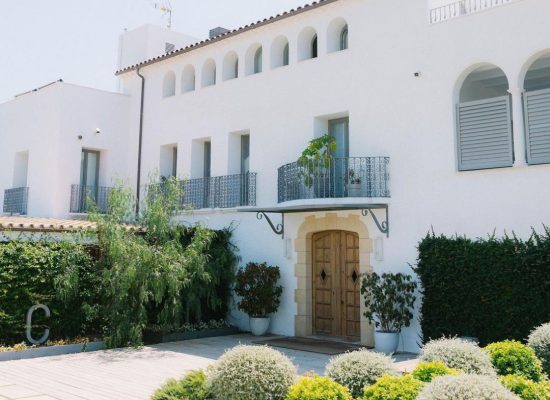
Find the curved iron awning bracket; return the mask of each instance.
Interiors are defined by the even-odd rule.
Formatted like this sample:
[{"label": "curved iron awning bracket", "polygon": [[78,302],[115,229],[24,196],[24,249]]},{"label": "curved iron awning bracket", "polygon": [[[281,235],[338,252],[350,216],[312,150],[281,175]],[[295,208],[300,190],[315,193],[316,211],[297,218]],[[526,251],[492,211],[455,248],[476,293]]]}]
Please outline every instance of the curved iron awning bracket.
[{"label": "curved iron awning bracket", "polygon": [[370,214],[372,217],[378,229],[389,238],[389,211],[387,206],[385,207],[384,207],[386,215],[385,221],[380,222],[378,218],[376,216],[373,211],[373,209],[362,209],[361,211],[362,215],[366,217]]},{"label": "curved iron awning bracket", "polygon": [[276,224],[276,225],[272,222],[269,216],[264,212],[260,211],[261,212],[257,212],[257,219],[260,220],[265,219],[275,234],[280,235],[284,238],[284,213],[280,214],[282,215],[282,221],[280,224]]}]

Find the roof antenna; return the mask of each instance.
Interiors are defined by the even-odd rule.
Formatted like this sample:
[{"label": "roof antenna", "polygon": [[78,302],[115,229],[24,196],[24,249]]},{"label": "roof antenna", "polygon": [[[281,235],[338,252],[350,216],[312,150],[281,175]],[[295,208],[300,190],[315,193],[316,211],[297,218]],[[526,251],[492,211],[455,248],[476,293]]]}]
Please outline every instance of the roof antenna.
[{"label": "roof antenna", "polygon": [[171,29],[172,25],[172,8],[170,0],[163,0],[161,1],[151,1],[156,10],[157,9],[158,9],[163,12],[163,17],[167,17],[168,21],[167,26],[168,29]]}]

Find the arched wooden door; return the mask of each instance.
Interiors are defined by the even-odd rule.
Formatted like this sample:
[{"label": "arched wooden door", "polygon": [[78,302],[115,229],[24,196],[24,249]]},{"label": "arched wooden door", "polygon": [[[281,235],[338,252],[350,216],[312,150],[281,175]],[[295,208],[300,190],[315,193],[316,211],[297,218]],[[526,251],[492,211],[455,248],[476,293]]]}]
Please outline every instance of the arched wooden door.
[{"label": "arched wooden door", "polygon": [[351,340],[360,340],[360,287],[359,264],[359,239],[356,233],[341,231],[328,231],[315,234],[312,239],[313,305],[313,334],[341,337]]}]

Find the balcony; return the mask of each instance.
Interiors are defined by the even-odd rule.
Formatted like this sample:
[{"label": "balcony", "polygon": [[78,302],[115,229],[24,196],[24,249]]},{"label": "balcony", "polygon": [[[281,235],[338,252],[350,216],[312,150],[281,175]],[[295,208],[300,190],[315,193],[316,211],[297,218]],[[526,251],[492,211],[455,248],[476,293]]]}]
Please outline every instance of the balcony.
[{"label": "balcony", "polygon": [[331,158],[328,165],[315,159],[304,164],[296,162],[284,165],[278,169],[278,203],[296,200],[338,198],[390,198],[389,181],[389,157],[349,157],[347,158]]},{"label": "balcony", "polygon": [[519,0],[462,0],[438,6],[430,9],[430,23],[433,24],[456,18],[463,16],[472,14],[499,6],[511,3]]},{"label": "balcony", "polygon": [[3,211],[4,213],[25,215],[27,214],[28,200],[28,195],[29,187],[20,187],[18,188],[6,189],[4,192],[4,198]]},{"label": "balcony", "polygon": [[71,186],[70,213],[88,213],[95,206],[102,213],[106,213],[108,206],[108,197],[112,188],[108,187],[74,185]]}]

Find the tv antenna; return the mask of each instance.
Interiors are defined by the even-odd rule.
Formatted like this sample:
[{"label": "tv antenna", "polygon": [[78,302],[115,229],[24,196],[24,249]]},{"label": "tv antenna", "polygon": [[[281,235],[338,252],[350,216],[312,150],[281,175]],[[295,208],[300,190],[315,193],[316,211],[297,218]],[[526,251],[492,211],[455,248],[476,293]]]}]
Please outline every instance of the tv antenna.
[{"label": "tv antenna", "polygon": [[150,2],[154,7],[154,8],[159,10],[164,13],[163,14],[162,16],[167,18],[168,21],[167,26],[168,29],[171,29],[172,23],[172,8],[170,0],[154,1],[150,0]]}]

